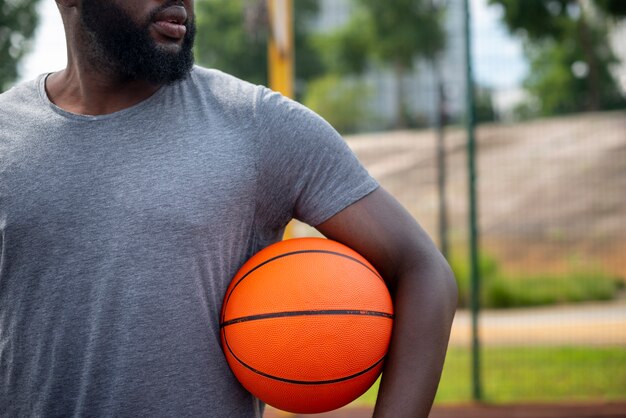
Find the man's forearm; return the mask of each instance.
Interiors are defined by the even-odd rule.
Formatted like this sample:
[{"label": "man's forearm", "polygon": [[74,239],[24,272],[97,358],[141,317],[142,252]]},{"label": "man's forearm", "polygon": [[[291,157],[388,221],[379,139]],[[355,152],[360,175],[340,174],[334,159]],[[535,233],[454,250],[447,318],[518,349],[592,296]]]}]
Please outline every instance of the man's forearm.
[{"label": "man's forearm", "polygon": [[416,418],[427,417],[431,408],[440,378],[457,301],[457,290],[453,275],[443,259],[436,259],[406,271],[399,272],[396,282],[397,286],[394,292],[395,314],[394,331],[384,370],[374,415],[377,418],[400,418],[405,417]]},{"label": "man's forearm", "polygon": [[393,295],[395,316],[392,339],[387,357],[375,412],[375,418],[418,418],[427,417],[433,401],[440,378],[457,301],[456,283],[448,264],[427,234],[404,208],[382,187],[318,226],[319,230],[328,237],[349,246],[369,260],[384,278]]}]

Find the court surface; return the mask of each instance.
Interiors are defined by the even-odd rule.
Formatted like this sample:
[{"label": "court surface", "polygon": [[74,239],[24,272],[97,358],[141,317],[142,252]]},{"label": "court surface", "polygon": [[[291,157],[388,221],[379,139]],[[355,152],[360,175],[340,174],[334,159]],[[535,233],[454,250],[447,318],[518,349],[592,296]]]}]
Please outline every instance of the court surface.
[{"label": "court surface", "polygon": [[[518,405],[496,406],[485,405],[477,406],[470,405],[464,406],[434,406],[429,418],[610,418],[626,418],[626,401],[618,403],[600,403],[578,404]],[[263,418],[371,418],[372,410],[368,408],[354,408],[350,407],[327,413],[312,415],[304,415],[292,414],[267,408]]]}]

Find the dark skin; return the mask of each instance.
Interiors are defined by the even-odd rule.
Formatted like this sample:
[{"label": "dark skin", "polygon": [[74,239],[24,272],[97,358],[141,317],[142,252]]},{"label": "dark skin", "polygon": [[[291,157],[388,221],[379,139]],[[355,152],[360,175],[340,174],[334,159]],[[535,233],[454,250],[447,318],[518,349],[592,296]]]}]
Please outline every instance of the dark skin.
[{"label": "dark skin", "polygon": [[457,303],[457,290],[456,283],[447,263],[426,233],[397,201],[382,187],[342,211],[317,227],[327,237],[343,243],[360,253],[373,264],[385,279],[393,297],[395,314],[393,333],[374,413],[375,418],[428,417],[441,375],[452,323]]},{"label": "dark skin", "polygon": [[[365,256],[378,270],[385,279],[394,299],[395,318],[392,338],[374,414],[375,418],[413,418],[428,417],[440,378],[457,301],[457,288],[450,268],[428,236],[412,217],[388,192],[381,188],[337,214],[316,228],[327,237],[343,243]],[[141,80],[130,81],[124,80],[111,71],[92,65],[89,50],[82,41],[85,37],[80,22],[81,0],[57,0],[65,27],[68,51],[68,64],[66,69],[48,77],[46,87],[50,99],[58,106],[73,113],[96,115],[111,113],[133,106],[154,94],[161,87]],[[151,10],[163,4],[163,0],[111,0],[121,6],[138,22],[145,21]],[[164,36],[155,28],[151,28],[150,34],[160,47],[175,51],[181,46],[182,40]],[[193,14],[193,0],[181,1],[190,18]]]},{"label": "dark skin", "polygon": [[[50,100],[58,106],[72,113],[91,115],[99,115],[112,113],[133,106],[151,96],[161,87],[141,80],[133,81],[122,80],[115,74],[92,65],[93,59],[83,41],[86,37],[80,21],[81,0],[56,0],[65,27],[68,61],[66,69],[49,76],[46,82],[46,89]],[[128,1],[111,0],[125,10],[138,24],[146,20],[152,10],[163,4],[163,0]],[[174,52],[178,51],[182,45],[182,38],[177,39],[165,36],[153,26],[150,30],[150,34],[160,48]],[[181,0],[180,5],[184,7],[190,20],[193,15],[193,0]]]}]

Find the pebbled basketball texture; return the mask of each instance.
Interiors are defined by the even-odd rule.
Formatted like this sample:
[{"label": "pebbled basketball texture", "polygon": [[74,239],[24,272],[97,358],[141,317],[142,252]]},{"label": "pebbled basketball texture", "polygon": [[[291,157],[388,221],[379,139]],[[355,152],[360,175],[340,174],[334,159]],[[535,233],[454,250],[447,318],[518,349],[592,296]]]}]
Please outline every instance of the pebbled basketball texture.
[{"label": "pebbled basketball texture", "polygon": [[276,243],[259,252],[244,264],[233,279],[225,295],[221,318],[222,346],[231,370],[245,388],[266,403],[282,410],[297,413],[319,413],[339,408],[354,400],[368,389],[380,374],[389,343],[393,321],[393,307],[391,297],[383,280],[371,264],[353,250],[335,241],[319,238],[297,238]]}]

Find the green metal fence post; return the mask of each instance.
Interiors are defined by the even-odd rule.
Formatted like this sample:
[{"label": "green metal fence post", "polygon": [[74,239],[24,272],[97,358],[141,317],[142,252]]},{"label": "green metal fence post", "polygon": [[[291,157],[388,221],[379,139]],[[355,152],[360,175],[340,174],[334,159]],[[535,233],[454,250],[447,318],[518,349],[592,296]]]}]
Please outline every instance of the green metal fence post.
[{"label": "green metal fence post", "polygon": [[466,69],[466,100],[467,112],[466,116],[467,144],[468,180],[469,192],[469,231],[471,296],[472,352],[472,395],[474,400],[478,401],[482,400],[481,368],[480,355],[480,343],[478,333],[478,327],[480,280],[478,244],[477,207],[476,180],[476,158],[474,100],[474,85],[472,67],[471,40],[471,20],[469,0],[464,0],[465,17],[464,21]]}]

